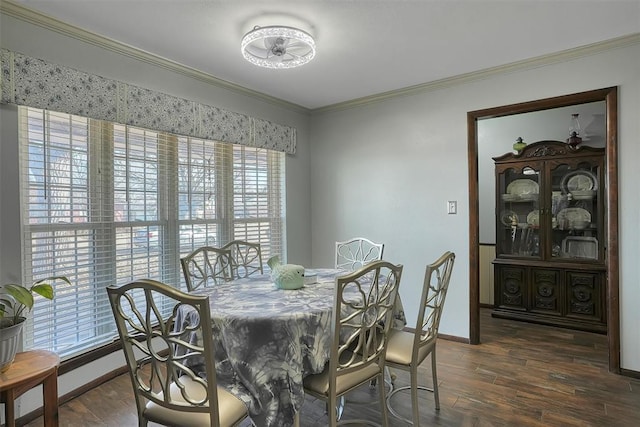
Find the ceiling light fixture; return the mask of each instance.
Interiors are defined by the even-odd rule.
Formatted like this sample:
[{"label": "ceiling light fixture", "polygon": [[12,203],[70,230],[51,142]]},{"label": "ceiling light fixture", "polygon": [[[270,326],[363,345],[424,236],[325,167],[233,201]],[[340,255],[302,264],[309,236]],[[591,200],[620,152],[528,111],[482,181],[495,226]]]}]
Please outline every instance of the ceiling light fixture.
[{"label": "ceiling light fixture", "polygon": [[306,32],[292,27],[282,26],[272,26],[262,27],[256,26],[243,37],[241,45],[241,50],[245,59],[254,64],[262,67],[280,69],[297,67],[307,63],[314,58],[316,52],[314,38]]}]

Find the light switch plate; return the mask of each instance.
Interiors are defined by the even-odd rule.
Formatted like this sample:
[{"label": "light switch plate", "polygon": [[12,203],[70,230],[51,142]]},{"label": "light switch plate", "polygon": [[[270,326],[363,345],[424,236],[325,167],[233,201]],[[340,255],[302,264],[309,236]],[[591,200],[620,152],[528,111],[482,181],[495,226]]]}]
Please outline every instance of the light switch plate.
[{"label": "light switch plate", "polygon": [[448,214],[457,214],[457,201],[448,201],[447,204],[447,208]]}]

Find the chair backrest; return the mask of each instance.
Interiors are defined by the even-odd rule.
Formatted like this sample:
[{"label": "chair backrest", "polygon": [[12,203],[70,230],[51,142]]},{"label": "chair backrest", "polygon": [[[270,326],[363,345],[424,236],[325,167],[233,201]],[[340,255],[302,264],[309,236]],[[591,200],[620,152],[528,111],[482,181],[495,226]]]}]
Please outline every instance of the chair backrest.
[{"label": "chair backrest", "polygon": [[419,348],[432,343],[437,339],[438,330],[441,317],[455,259],[455,253],[447,251],[434,262],[426,266],[426,268],[420,305],[417,320],[413,349],[413,358],[416,359]]},{"label": "chair backrest", "polygon": [[205,246],[197,249],[180,260],[186,284],[188,291],[192,291],[202,286],[208,286],[231,280],[231,259],[229,250]]},{"label": "chair backrest", "polygon": [[[110,286],[106,288],[132,381],[139,419],[144,420],[143,410],[149,401],[170,410],[209,414],[212,426],[219,426],[217,389],[212,328],[208,296],[190,295],[155,280],[139,280],[122,286]],[[176,320],[179,305],[193,306],[198,315],[190,317],[190,322],[181,322]],[[191,369],[188,361],[198,359],[198,369]],[[177,387],[181,391],[180,398],[170,392]],[[193,344],[192,335],[197,334],[200,344]],[[189,324],[184,328],[175,328],[176,324]],[[202,372],[203,367],[205,376],[201,378]],[[173,356],[167,357],[170,352]]]},{"label": "chair backrest", "polygon": [[357,237],[341,242],[336,242],[335,254],[336,258],[335,267],[354,271],[367,264],[374,261],[381,260],[383,256],[384,244],[380,243],[376,243],[366,238],[361,237]]},{"label": "chair backrest", "polygon": [[392,323],[393,311],[403,269],[403,265],[394,265],[386,261],[380,260],[368,264],[356,271],[336,278],[332,327],[332,345],[330,359],[330,382],[335,383],[337,377],[375,363],[382,369],[388,336]]},{"label": "chair backrest", "polygon": [[233,278],[244,278],[256,273],[263,274],[263,263],[260,244],[239,240],[234,240],[224,245],[221,249],[229,250],[231,259],[231,273]]}]

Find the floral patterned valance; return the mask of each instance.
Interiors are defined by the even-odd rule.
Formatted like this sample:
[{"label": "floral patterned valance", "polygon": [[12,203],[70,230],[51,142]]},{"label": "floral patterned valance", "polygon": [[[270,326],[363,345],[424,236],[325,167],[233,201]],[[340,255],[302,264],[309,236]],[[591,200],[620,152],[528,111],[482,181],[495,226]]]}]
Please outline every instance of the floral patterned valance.
[{"label": "floral patterned valance", "polygon": [[182,135],[270,149],[290,153],[296,153],[296,133],[294,128],[204,104],[79,71],[3,49],[0,53],[1,61],[1,102],[51,110]]}]

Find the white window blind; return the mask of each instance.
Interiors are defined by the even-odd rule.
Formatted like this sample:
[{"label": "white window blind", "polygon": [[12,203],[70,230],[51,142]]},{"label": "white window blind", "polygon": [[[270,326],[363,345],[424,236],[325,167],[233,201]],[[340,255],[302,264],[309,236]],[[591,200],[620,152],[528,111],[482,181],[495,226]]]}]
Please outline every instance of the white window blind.
[{"label": "white window blind", "polygon": [[25,334],[25,348],[46,348],[58,352],[64,359],[110,341],[117,335],[104,287],[113,284],[123,284],[139,278],[152,278],[177,287],[185,286],[178,258],[203,245],[220,246],[235,238],[261,243],[264,260],[275,254],[282,255],[284,244],[284,153],[263,149],[173,135],[56,112],[20,107],[21,185],[23,227],[24,283],[52,275],[67,276],[73,284],[55,283],[55,301],[37,301]]}]

